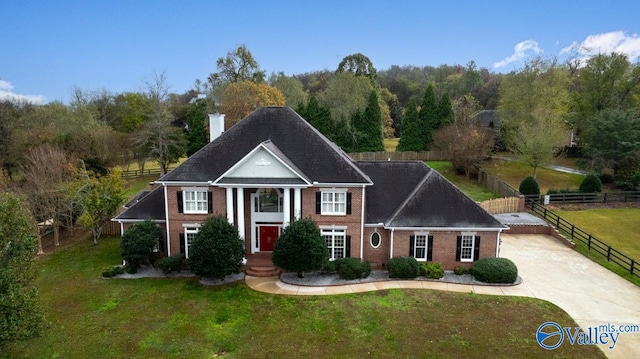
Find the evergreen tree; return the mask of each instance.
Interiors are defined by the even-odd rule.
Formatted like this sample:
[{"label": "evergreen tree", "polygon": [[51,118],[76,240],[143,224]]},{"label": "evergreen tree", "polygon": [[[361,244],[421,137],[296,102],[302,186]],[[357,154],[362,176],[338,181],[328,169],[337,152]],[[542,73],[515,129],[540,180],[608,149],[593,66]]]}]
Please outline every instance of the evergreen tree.
[{"label": "evergreen tree", "polygon": [[186,152],[187,156],[190,156],[208,143],[207,132],[205,126],[207,119],[207,105],[205,99],[198,99],[195,103],[191,104],[187,113],[187,120],[186,120],[188,128]]},{"label": "evergreen tree", "polygon": [[328,138],[330,139],[334,137],[334,126],[330,111],[327,107],[320,104],[315,96],[311,96],[306,106],[301,104],[297,111],[299,115],[309,122],[310,124]]},{"label": "evergreen tree", "polygon": [[218,215],[207,218],[204,222],[193,240],[189,250],[189,260],[192,272],[200,276],[211,278],[223,279],[225,276],[241,272],[245,252],[244,243],[240,237],[237,229],[227,221],[226,217]]},{"label": "evergreen tree", "polygon": [[368,99],[367,106],[363,113],[352,116],[352,127],[357,136],[358,140],[355,147],[355,151],[363,152],[370,151],[384,151],[384,146],[382,128],[382,118],[380,108],[378,102],[378,97],[375,90],[370,92]]},{"label": "evergreen tree", "polygon": [[433,85],[429,84],[426,89],[418,115],[418,124],[419,122],[418,130],[422,144],[421,150],[425,150],[429,149],[433,141],[433,132],[439,127],[438,110],[438,104],[436,100]]},{"label": "evergreen tree", "polygon": [[32,284],[38,272],[34,262],[34,254],[38,245],[37,237],[35,233],[35,221],[28,211],[27,206],[14,195],[9,193],[0,194],[0,351],[10,341],[29,339],[39,335],[44,328],[44,315],[37,299],[37,288]]},{"label": "evergreen tree", "polygon": [[329,259],[329,254],[326,243],[314,221],[310,219],[301,219],[294,222],[283,230],[275,245],[271,258],[273,263],[277,266],[289,271],[293,271],[298,273],[298,277],[303,278],[305,271],[315,270],[320,269],[325,262]]},{"label": "evergreen tree", "polygon": [[438,104],[438,126],[435,130],[440,129],[448,125],[453,123],[455,120],[455,116],[453,110],[451,101],[448,93],[444,93],[441,98]]},{"label": "evergreen tree", "polygon": [[417,110],[415,98],[411,97],[403,116],[402,123],[402,133],[396,151],[418,151],[422,149],[422,145],[418,130],[419,125],[418,120],[418,110]]}]

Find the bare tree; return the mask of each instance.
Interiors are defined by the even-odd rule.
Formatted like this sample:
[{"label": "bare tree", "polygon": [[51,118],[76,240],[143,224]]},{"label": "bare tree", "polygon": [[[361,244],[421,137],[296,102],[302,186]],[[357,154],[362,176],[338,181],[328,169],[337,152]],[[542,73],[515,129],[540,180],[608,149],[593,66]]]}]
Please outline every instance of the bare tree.
[{"label": "bare tree", "polygon": [[30,149],[26,157],[26,163],[23,169],[24,173],[25,184],[23,188],[35,217],[40,221],[51,221],[54,233],[54,245],[59,246],[59,230],[63,223],[73,215],[73,191],[70,186],[77,173],[75,169],[74,160],[59,148],[50,144],[46,144]]},{"label": "bare tree", "polygon": [[478,165],[489,156],[494,145],[494,135],[492,131],[472,121],[460,121],[440,129],[434,136],[434,148],[447,152],[454,168],[463,168],[467,178],[469,178]]}]

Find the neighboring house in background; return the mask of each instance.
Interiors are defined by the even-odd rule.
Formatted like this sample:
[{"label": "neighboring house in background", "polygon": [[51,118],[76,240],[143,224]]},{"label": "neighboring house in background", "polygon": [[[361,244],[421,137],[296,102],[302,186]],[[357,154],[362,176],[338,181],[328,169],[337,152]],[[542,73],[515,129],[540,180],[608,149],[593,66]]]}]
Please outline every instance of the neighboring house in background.
[{"label": "neighboring house in background", "polygon": [[501,133],[501,122],[498,110],[482,110],[474,115],[472,118],[478,121],[481,126],[488,128],[494,131],[495,137],[495,147],[498,151],[502,151],[506,150],[506,145]]},{"label": "neighboring house in background", "polygon": [[222,134],[223,116],[211,115],[212,141],[176,168],[157,181],[154,189],[133,201],[116,219],[124,231],[133,223],[151,219],[164,228],[166,237],[159,249],[166,256],[182,252],[188,258],[190,243],[206,217],[217,214],[225,216],[238,230],[245,242],[247,259],[250,263],[253,256],[271,252],[282,229],[298,218],[311,218],[316,222],[328,246],[331,258],[355,257],[370,261],[374,267],[384,266],[389,259],[396,256],[412,256],[421,261],[438,261],[450,270],[457,265],[470,266],[477,258],[498,256],[501,231],[508,229],[433,169],[419,161],[354,161],[289,107],[262,107]]}]

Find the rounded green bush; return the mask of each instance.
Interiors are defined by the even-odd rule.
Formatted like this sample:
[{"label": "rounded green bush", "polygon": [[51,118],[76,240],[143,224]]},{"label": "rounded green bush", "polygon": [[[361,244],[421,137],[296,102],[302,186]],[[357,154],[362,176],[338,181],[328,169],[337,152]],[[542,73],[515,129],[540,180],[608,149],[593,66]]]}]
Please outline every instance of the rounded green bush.
[{"label": "rounded green bush", "polygon": [[389,277],[392,278],[410,279],[415,278],[419,275],[419,265],[415,258],[411,257],[394,257],[389,260],[387,264],[387,268],[389,272]]},{"label": "rounded green bush", "polygon": [[419,268],[420,272],[420,275],[431,279],[441,279],[444,275],[444,269],[441,263],[435,262],[430,262],[428,263],[421,263]]},{"label": "rounded green bush", "polygon": [[588,174],[585,178],[580,185],[579,190],[582,193],[596,193],[602,191],[602,183],[600,179],[597,175],[593,174]]},{"label": "rounded green bush", "polygon": [[343,258],[337,270],[339,275],[343,279],[348,280],[352,280],[356,279],[365,278],[369,276],[371,272],[371,267],[369,262],[363,262],[358,258]]},{"label": "rounded green bush", "polygon": [[631,179],[631,183],[634,185],[635,189],[640,189],[640,172],[637,172]]},{"label": "rounded green bush", "polygon": [[539,186],[537,182],[533,177],[529,176],[522,181],[519,187],[519,191],[524,195],[538,195],[540,194],[540,190]]},{"label": "rounded green bush", "polygon": [[159,260],[156,265],[158,268],[162,269],[165,274],[175,271],[179,271],[181,268],[185,257],[181,254],[175,254],[168,257],[165,257]]},{"label": "rounded green bush", "polygon": [[474,278],[480,281],[488,283],[513,283],[517,280],[518,272],[516,265],[510,260],[506,258],[495,258],[490,257],[486,258],[482,258],[474,263],[473,272]]}]

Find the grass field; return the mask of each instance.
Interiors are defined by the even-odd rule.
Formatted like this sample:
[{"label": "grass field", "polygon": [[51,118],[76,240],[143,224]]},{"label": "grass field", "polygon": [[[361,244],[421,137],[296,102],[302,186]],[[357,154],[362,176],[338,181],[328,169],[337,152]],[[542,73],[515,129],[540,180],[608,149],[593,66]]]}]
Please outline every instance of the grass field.
[{"label": "grass field", "polygon": [[558,215],[613,247],[631,257],[640,261],[640,234],[637,232],[640,227],[640,208],[624,208],[622,209],[595,209],[571,211],[553,211]]},{"label": "grass field", "polygon": [[[100,273],[106,266],[120,262],[119,238],[103,239],[96,247],[82,241],[38,260],[40,296],[51,324],[43,337],[13,344],[0,354],[1,358],[357,358],[425,358],[547,357],[550,353],[537,345],[534,334],[541,323],[550,320],[572,327],[576,324],[565,312],[550,303],[531,298],[488,296],[425,290],[390,290],[351,295],[307,297],[273,295],[255,292],[242,283],[210,288],[201,287],[195,279],[100,279]],[[571,346],[566,342],[552,353],[556,358],[605,358],[596,346]]]},{"label": "grass field", "polygon": [[475,180],[466,178],[465,176],[457,175],[453,169],[450,162],[444,161],[428,161],[427,164],[432,168],[437,171],[454,184],[467,195],[476,201],[480,202],[499,197],[498,195],[492,192],[481,185]]},{"label": "grass field", "polygon": [[[483,169],[492,174],[498,177],[516,189],[518,189],[521,182],[527,177],[532,175],[532,168],[526,164],[512,161],[494,159],[482,165]],[[582,175],[571,174],[543,168],[538,168],[536,178],[542,194],[546,194],[549,189],[563,189],[568,188],[573,189],[577,189],[584,178]]]}]

